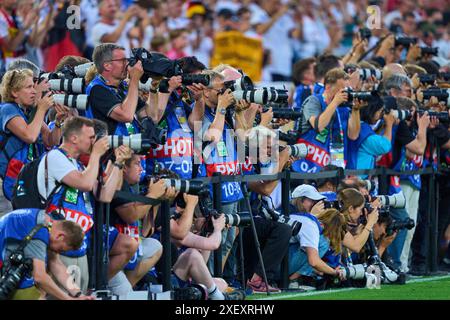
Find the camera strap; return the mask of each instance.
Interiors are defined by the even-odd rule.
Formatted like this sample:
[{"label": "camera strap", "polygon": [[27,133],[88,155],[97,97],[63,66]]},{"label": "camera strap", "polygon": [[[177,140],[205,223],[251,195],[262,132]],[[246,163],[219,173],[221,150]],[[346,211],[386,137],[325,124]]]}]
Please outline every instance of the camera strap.
[{"label": "camera strap", "polygon": [[49,231],[51,227],[47,225],[41,224],[39,224],[35,226],[30,232],[23,240],[16,250],[17,251],[23,251],[24,249],[36,234],[40,229],[45,228],[49,229]]}]

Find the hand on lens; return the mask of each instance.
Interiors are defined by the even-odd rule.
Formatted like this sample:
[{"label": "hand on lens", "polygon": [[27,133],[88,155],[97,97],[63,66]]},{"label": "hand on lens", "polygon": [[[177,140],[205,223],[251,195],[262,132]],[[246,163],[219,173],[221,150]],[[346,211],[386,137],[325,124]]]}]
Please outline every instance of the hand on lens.
[{"label": "hand on lens", "polygon": [[148,184],[148,189],[147,196],[154,199],[160,199],[166,192],[166,186],[165,181],[161,179],[156,182],[155,183],[153,179],[151,179],[149,185]]},{"label": "hand on lens", "polygon": [[224,214],[220,214],[217,218],[217,219],[214,217],[212,217],[212,221],[214,228],[214,230],[220,231],[224,229],[225,227],[225,218]]}]

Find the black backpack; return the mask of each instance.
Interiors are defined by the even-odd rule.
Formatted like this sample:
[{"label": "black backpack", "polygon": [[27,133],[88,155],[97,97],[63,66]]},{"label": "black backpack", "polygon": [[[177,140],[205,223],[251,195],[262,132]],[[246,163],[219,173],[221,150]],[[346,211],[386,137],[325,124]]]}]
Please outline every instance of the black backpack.
[{"label": "black backpack", "polygon": [[[46,209],[54,194],[61,184],[57,182],[54,188],[46,200],[40,194],[38,190],[38,184],[37,177],[39,165],[42,158],[33,160],[33,161],[24,165],[19,173],[13,192],[11,202],[13,209],[31,208]],[[47,155],[45,155],[45,189],[48,190],[48,166]]]}]

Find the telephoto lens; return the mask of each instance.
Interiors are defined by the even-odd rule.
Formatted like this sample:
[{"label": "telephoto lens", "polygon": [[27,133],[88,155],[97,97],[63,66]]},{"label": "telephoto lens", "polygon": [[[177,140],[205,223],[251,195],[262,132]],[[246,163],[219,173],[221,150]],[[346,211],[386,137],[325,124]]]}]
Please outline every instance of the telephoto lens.
[{"label": "telephoto lens", "polygon": [[251,225],[251,218],[249,214],[244,214],[240,213],[242,214],[224,214],[225,220],[225,224],[231,226],[238,226],[245,227]]},{"label": "telephoto lens", "polygon": [[184,74],[180,77],[182,77],[182,83],[185,85],[191,85],[195,83],[203,84],[204,86],[209,87],[210,85],[210,76],[205,74]]},{"label": "telephoto lens", "polygon": [[73,69],[75,74],[79,77],[84,77],[91,66],[95,65],[94,64],[93,62],[89,62],[89,63],[82,64],[74,67]]},{"label": "telephoto lens", "polygon": [[296,158],[305,158],[308,154],[308,149],[307,145],[303,143],[298,143],[300,144],[288,145],[287,148],[289,148],[289,155]]},{"label": "telephoto lens", "polygon": [[190,180],[172,179],[162,179],[165,181],[166,187],[173,187],[178,191],[183,193],[187,193],[193,195],[198,195],[202,192],[205,187],[201,181]]},{"label": "telephoto lens", "polygon": [[393,110],[391,111],[394,117],[395,118],[401,121],[403,120],[407,120],[411,119],[411,112],[407,110]]},{"label": "telephoto lens", "polygon": [[149,150],[151,147],[151,143],[147,140],[149,139],[143,139],[141,134],[135,134],[128,136],[114,135],[108,136],[110,148],[114,149],[120,147],[118,146],[124,145],[136,152],[141,152],[141,151],[145,152]]},{"label": "telephoto lens", "polygon": [[75,108],[81,111],[85,111],[87,106],[88,99],[88,95],[82,94],[69,95],[63,94],[55,94],[51,97],[53,97],[54,101],[56,104],[60,104],[71,108]]},{"label": "telephoto lens", "polygon": [[382,73],[380,70],[376,69],[375,70],[371,69],[359,69],[360,79],[364,81],[365,81],[371,77],[372,76],[374,76],[377,80],[381,80],[382,78]]},{"label": "telephoto lens", "polygon": [[83,78],[76,78],[72,79],[52,79],[48,81],[48,82],[50,86],[50,90],[59,91],[64,91],[68,93],[73,93],[77,94],[86,92],[85,91],[85,79]]},{"label": "telephoto lens", "polygon": [[389,206],[393,208],[404,208],[406,204],[406,199],[402,191],[398,193],[393,195],[378,195],[377,198],[380,199],[382,206]]}]

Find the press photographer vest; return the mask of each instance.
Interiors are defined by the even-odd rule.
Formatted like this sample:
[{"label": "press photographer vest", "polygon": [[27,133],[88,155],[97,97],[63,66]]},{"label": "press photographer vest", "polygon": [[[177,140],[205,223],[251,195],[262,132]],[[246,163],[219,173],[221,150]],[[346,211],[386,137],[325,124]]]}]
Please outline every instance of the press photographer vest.
[{"label": "press photographer vest", "polygon": [[[0,135],[0,176],[3,180],[2,186],[4,195],[6,199],[11,200],[14,187],[16,183],[18,175],[23,166],[37,158],[43,149],[43,147],[38,141],[41,136],[40,134],[36,143],[28,144],[20,139],[11,132],[7,133],[1,130]],[[27,116],[19,106],[15,103],[5,103],[0,105],[0,109],[12,106],[17,109],[20,115],[24,120],[27,123],[31,122],[31,117]]]},{"label": "press photographer vest", "polygon": [[[77,250],[66,251],[60,254],[69,257],[80,257],[85,255],[89,244],[90,231],[94,223],[93,216],[93,207],[88,193],[63,185],[54,195],[50,202],[46,211],[48,213],[56,211],[62,214],[66,220],[72,221],[80,225],[85,234],[82,246]],[[69,160],[70,158],[64,150],[57,148],[57,150],[65,155]],[[83,171],[84,167],[78,162],[78,171]]]},{"label": "press photographer vest", "polygon": [[[295,161],[292,165],[293,171],[298,172],[310,173],[318,172],[325,166],[331,163],[333,154],[330,153],[331,146],[331,137],[338,137],[343,140],[339,146],[340,152],[333,152],[339,159],[339,161],[345,164],[347,157],[346,153],[348,141],[347,135],[347,131],[349,115],[349,111],[347,107],[338,107],[330,124],[323,130],[319,133],[313,128],[309,129],[306,133],[302,134],[296,143],[305,143],[308,147],[308,154],[306,158]],[[313,94],[320,102],[322,113],[326,109],[327,105],[324,100],[322,95],[317,95]],[[336,150],[338,148],[332,148]]]},{"label": "press photographer vest", "polygon": [[[319,229],[320,237],[320,242],[325,241],[329,242],[328,243],[328,249],[325,253],[321,258],[323,261],[327,263],[330,267],[335,268],[339,265],[340,265],[341,259],[341,254],[339,254],[335,253],[331,246],[330,247],[329,239],[325,237],[323,233],[324,229],[323,225],[316,216],[313,215],[309,213],[291,213],[291,215],[296,215],[304,217],[309,219],[316,223]],[[319,243],[319,247],[325,244],[323,243]]]},{"label": "press photographer vest", "polygon": [[[114,132],[109,132],[110,135],[117,135],[128,136],[132,134],[136,134],[139,133],[139,125],[136,119],[135,119],[130,123],[116,122],[116,127]],[[86,95],[90,95],[92,88],[97,85],[105,88],[109,90],[112,95],[116,96],[122,100],[124,98],[118,94],[118,89],[111,87],[106,84],[104,79],[98,74],[89,84],[86,88]],[[89,103],[86,109],[85,115],[87,118],[94,119],[94,117],[91,105]],[[125,96],[127,95],[127,86],[125,82],[122,82],[119,87],[122,87],[122,91]]]},{"label": "press photographer vest", "polygon": [[[216,144],[210,143],[203,150],[203,163],[201,166],[206,170],[202,170],[202,174],[206,171],[206,175],[211,177],[215,171],[223,175],[236,175],[240,174],[240,165],[237,159],[237,149],[235,141],[235,137],[231,134],[232,129],[229,124],[225,120],[222,136],[222,140]],[[221,182],[222,190],[222,203],[229,203],[237,201],[243,198],[243,196],[239,182]],[[211,123],[214,121],[214,116],[209,107],[205,107],[205,111],[204,115],[209,119]],[[212,194],[212,187],[210,184],[210,190]]]},{"label": "press photographer vest", "polygon": [[363,121],[361,121],[360,128],[360,133],[357,139],[355,140],[349,140],[348,147],[348,159],[346,168],[352,170],[358,169],[357,168],[357,155],[358,151],[365,140],[370,136],[376,134],[373,130],[370,125]]},{"label": "press photographer vest", "polygon": [[[394,170],[399,171],[401,167],[402,162],[406,159],[405,152],[405,148],[402,148],[400,156],[398,161],[394,165],[393,160],[393,153],[392,151],[394,147],[395,139],[391,138],[391,150],[386,154],[382,156],[377,160],[376,165],[382,167],[390,168]],[[390,176],[388,194],[393,195],[402,192],[400,184],[400,176]],[[395,137],[398,129],[398,125],[394,125],[392,129],[392,137]],[[384,130],[382,130],[380,134],[384,134]]]},{"label": "press photographer vest", "polygon": [[150,150],[146,157],[146,169],[147,175],[152,175],[155,161],[161,166],[161,169],[168,169],[178,174],[181,179],[191,179],[193,167],[193,134],[188,124],[188,116],[186,110],[187,107],[180,97],[176,92],[172,92],[162,120],[158,126],[167,127],[167,142],[163,145],[158,145],[156,149]]},{"label": "press photographer vest", "polygon": [[[6,244],[8,240],[16,240],[20,243],[25,238],[38,223],[37,222],[40,209],[20,209],[11,212],[0,218],[0,269],[3,265],[3,261],[8,257],[5,256],[6,252]],[[41,240],[48,247],[50,239],[49,229],[45,228],[41,228],[32,239],[37,240]],[[20,282],[19,289],[25,289],[34,286],[34,279],[31,277],[27,277]]]}]

